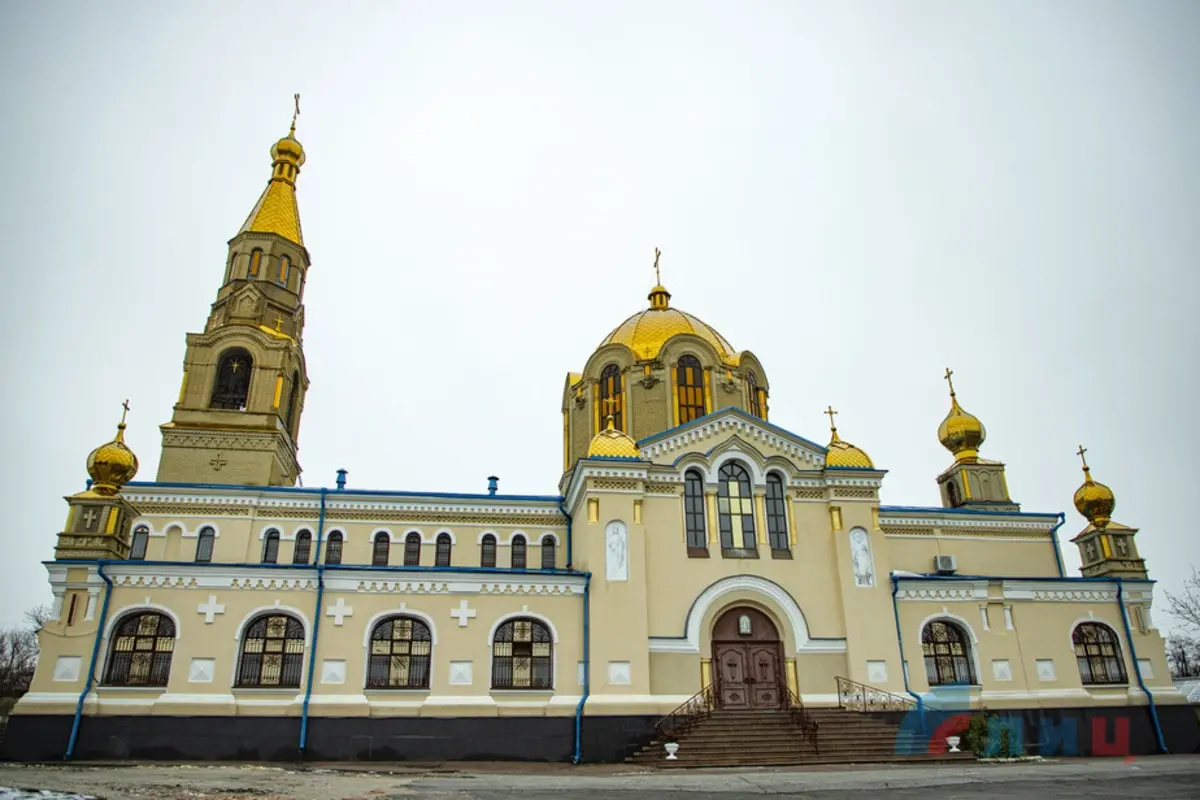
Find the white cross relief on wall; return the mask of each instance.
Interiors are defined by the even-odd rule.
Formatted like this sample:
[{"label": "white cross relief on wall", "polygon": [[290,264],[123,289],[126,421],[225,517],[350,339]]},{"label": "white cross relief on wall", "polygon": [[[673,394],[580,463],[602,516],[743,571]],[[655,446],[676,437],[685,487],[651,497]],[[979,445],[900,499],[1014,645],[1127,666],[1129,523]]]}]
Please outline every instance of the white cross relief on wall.
[{"label": "white cross relief on wall", "polygon": [[334,617],[334,624],[341,627],[344,623],[344,618],[353,615],[353,607],[345,605],[345,599],[339,597],[335,605],[327,607],[326,615]]},{"label": "white cross relief on wall", "polygon": [[225,613],[225,605],[216,603],[216,595],[210,595],[207,602],[199,605],[197,609],[198,613],[206,614],[205,624],[213,624],[216,614],[221,614]]},{"label": "white cross relief on wall", "polygon": [[459,627],[467,627],[469,619],[476,618],[476,610],[468,607],[468,601],[464,599],[460,601],[460,606],[456,609],[452,609],[450,613],[452,617],[458,618]]}]

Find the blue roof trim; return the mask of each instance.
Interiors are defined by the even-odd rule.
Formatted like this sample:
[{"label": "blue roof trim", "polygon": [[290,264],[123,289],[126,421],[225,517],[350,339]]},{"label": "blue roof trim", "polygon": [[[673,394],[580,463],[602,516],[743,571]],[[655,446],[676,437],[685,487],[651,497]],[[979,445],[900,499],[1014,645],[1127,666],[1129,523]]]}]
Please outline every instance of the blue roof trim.
[{"label": "blue roof trim", "polygon": [[1119,581],[1126,584],[1132,583],[1155,584],[1158,580],[1105,577],[1067,577],[992,575],[959,575],[917,574],[897,574],[893,571],[890,575],[891,579],[896,581],[913,580],[951,581],[958,580],[993,580],[1047,582],[1113,583]]},{"label": "blue roof trim", "polygon": [[563,569],[477,567],[463,566],[440,567],[431,565],[425,566],[344,564],[311,564],[236,562],[202,562],[186,561],[111,559],[60,559],[42,561],[43,566],[64,565],[117,564],[131,566],[178,566],[208,568],[226,568],[313,571],[319,566],[326,571],[416,572],[444,572],[475,575],[484,574],[530,575],[584,577],[587,573],[582,571]]},{"label": "blue roof trim", "polygon": [[1059,512],[1048,513],[1038,512],[1004,511],[934,507],[886,506],[880,505],[879,513],[909,512],[930,514],[930,513],[958,515],[993,516],[1010,516],[1048,518],[1058,518]]},{"label": "blue roof trim", "polygon": [[634,462],[644,462],[645,460],[639,457],[617,456],[587,456],[584,458],[578,460],[583,461],[611,461]]},{"label": "blue roof trim", "polygon": [[877,472],[886,473],[888,470],[872,467],[837,466],[830,466],[826,465],[824,469],[829,472]]},{"label": "blue roof trim", "polygon": [[826,447],[815,443],[795,433],[755,416],[736,407],[731,406],[716,410],[689,422],[674,427],[637,441],[639,448],[669,436],[672,436],[705,423],[720,415],[735,415],[764,428],[799,441],[823,454],[827,452]]},{"label": "blue roof trim", "polygon": [[[499,501],[504,500],[545,502],[557,504],[562,498],[557,495],[529,495],[473,493],[422,492],[399,490],[332,489],[326,488],[327,497],[352,496],[382,496],[416,498],[438,498]],[[322,490],[320,487],[299,487],[253,486],[236,484],[173,483],[169,482],[129,482],[123,486],[137,488],[199,489],[243,492],[250,493],[272,493],[319,496]]]}]

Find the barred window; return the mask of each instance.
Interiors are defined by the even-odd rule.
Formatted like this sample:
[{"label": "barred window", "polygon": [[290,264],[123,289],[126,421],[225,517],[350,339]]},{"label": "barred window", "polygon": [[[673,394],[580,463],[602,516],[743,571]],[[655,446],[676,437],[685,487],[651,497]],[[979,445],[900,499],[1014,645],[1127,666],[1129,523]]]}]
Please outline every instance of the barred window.
[{"label": "barred window", "polygon": [[748,396],[749,412],[753,415],[760,418],[764,418],[759,388],[756,374],[752,371],[748,371],[746,375],[746,388]]},{"label": "barred window", "polygon": [[480,561],[482,567],[496,567],[496,540],[495,536],[491,534],[487,534],[482,538],[481,545]]},{"label": "barred window", "polygon": [[293,564],[307,564],[311,553],[311,533],[306,530],[302,530],[297,535],[294,548],[293,559]]},{"label": "barred window", "polygon": [[1072,635],[1072,639],[1083,685],[1123,684],[1127,683],[1127,676],[1118,637],[1112,629],[1100,623],[1082,623],[1076,627]]},{"label": "barred window", "polygon": [[[145,558],[149,535],[149,528],[145,526],[138,526],[133,533],[129,557],[130,560],[144,560]],[[116,513],[114,511],[109,513]]]},{"label": "barred window", "polygon": [[377,532],[373,538],[372,566],[385,566],[389,564],[390,548],[390,537],[388,533],[384,532]]},{"label": "barred window", "polygon": [[287,614],[266,614],[256,618],[247,627],[243,637],[236,685],[240,687],[300,687],[304,647],[304,629],[299,620]]},{"label": "barred window", "polygon": [[702,416],[707,413],[704,385],[703,369],[698,359],[690,354],[679,357],[676,368],[676,387],[678,402],[678,417],[677,424],[681,425]]},{"label": "barred window", "polygon": [[253,360],[247,351],[241,348],[235,348],[225,352],[219,360],[210,402],[210,406],[215,409],[245,410],[248,402],[248,394],[253,368]]},{"label": "barred window", "polygon": [[699,472],[690,469],[685,475],[684,507],[685,511],[686,543],[689,549],[707,549],[706,514],[703,480]]},{"label": "barred window", "polygon": [[738,548],[753,549],[757,548],[753,504],[753,497],[749,475],[745,468],[736,462],[729,461],[720,468],[717,500],[721,545],[724,550]]},{"label": "barred window", "polygon": [[922,642],[927,678],[930,686],[976,684],[968,635],[956,623],[940,620],[929,622],[922,631]]},{"label": "barred window", "polygon": [[550,535],[545,535],[541,541],[541,569],[554,569],[556,566],[556,542],[554,537]]},{"label": "barred window", "polygon": [[176,632],[174,622],[166,615],[150,612],[133,614],[124,618],[114,629],[110,654],[106,669],[105,684],[113,686],[167,686]]},{"label": "barred window", "polygon": [[493,643],[492,689],[520,689],[547,690],[552,689],[552,641],[548,628],[537,620],[521,618],[508,621],[497,630]]},{"label": "barred window", "polygon": [[272,529],[265,534],[262,555],[262,563],[277,563],[280,538],[280,531]]},{"label": "barred window", "polygon": [[446,533],[438,534],[436,541],[435,562],[435,566],[442,567],[449,567],[451,563],[452,540],[450,535]]},{"label": "barred window", "polygon": [[766,483],[766,499],[765,497],[769,543],[772,549],[784,550],[789,548],[789,540],[787,522],[786,502],[783,481],[779,474],[772,472],[767,476]]},{"label": "barred window", "polygon": [[407,534],[405,542],[404,563],[405,566],[418,566],[420,563],[421,547],[421,534],[414,532]]},{"label": "barred window", "polygon": [[376,625],[371,636],[367,688],[386,689],[428,689],[430,682],[431,633],[426,624],[420,620],[404,616],[397,616],[386,619]]},{"label": "barred window", "polygon": [[338,532],[332,532],[329,537],[326,544],[325,561],[326,565],[340,565],[342,561],[343,537],[342,533]]},{"label": "barred window", "polygon": [[215,538],[215,530],[211,527],[204,527],[199,532],[197,541],[196,550],[195,561],[199,563],[206,563],[211,562]]},{"label": "barred window", "polygon": [[614,429],[619,430],[624,430],[624,399],[622,389],[622,377],[620,368],[615,364],[609,364],[602,371],[599,384],[599,430],[604,430],[607,425],[607,417],[612,414]]},{"label": "barred window", "polygon": [[511,567],[514,569],[522,569],[526,568],[526,540],[524,536],[517,535],[512,538],[510,549]]}]

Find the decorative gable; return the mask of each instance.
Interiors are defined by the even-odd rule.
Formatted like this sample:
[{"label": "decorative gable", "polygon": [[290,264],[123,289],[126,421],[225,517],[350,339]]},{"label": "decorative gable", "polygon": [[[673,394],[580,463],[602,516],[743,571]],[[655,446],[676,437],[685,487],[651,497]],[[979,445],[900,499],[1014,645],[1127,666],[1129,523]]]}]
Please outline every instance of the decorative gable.
[{"label": "decorative gable", "polygon": [[691,453],[708,457],[723,447],[735,447],[739,444],[760,455],[764,461],[777,457],[785,459],[801,469],[822,469],[825,461],[825,448],[797,435],[752,416],[739,409],[730,407],[712,413],[685,425],[645,439],[638,443],[642,457],[659,464],[670,464]]}]

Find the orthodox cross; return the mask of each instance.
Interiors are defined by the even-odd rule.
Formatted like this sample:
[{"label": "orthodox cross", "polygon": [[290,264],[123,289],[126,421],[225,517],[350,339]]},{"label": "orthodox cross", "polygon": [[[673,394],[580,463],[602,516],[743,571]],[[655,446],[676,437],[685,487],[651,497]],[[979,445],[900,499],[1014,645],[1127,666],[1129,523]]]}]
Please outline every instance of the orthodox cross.
[{"label": "orthodox cross", "polygon": [[836,426],[834,421],[834,417],[838,412],[831,407],[833,406],[829,405],[824,413],[829,416],[830,420],[831,429],[836,431]]},{"label": "orthodox cross", "polygon": [[1083,468],[1087,471],[1088,467],[1085,454],[1087,449],[1080,445],[1078,450],[1076,454],[1080,456],[1083,463]]},{"label": "orthodox cross", "polygon": [[96,511],[92,508],[88,508],[83,515],[82,515],[87,529],[91,529],[98,515]]},{"label": "orthodox cross", "polygon": [[298,92],[294,96],[294,112],[291,124],[291,133],[294,134],[297,118],[300,112],[299,105],[299,100],[300,96]]},{"label": "orthodox cross", "polygon": [[661,285],[661,279],[659,262],[661,254],[661,249],[655,247],[654,267],[656,274],[656,285]]},{"label": "orthodox cross", "polygon": [[609,396],[604,398],[601,402],[606,419],[611,420],[615,417],[615,408],[618,402],[617,398],[614,396]]},{"label": "orthodox cross", "polygon": [[120,424],[125,426],[127,412],[130,410],[130,404],[128,398],[126,398],[122,405],[123,409],[122,419]]},{"label": "orthodox cross", "polygon": [[457,619],[460,627],[467,627],[469,620],[476,617],[476,610],[468,606],[468,601],[464,599],[460,601],[460,606],[456,609],[451,610],[450,615]]},{"label": "orthodox cross", "polygon": [[220,471],[222,467],[226,465],[228,462],[219,451],[218,454],[209,462],[214,471]]},{"label": "orthodox cross", "polygon": [[953,372],[948,366],[945,373],[944,378],[948,382],[951,396],[955,396],[954,387],[953,388],[952,378]]},{"label": "orthodox cross", "polygon": [[281,330],[281,326],[284,320],[282,316],[277,314],[277,316],[274,321],[275,321],[275,330],[280,333]]}]

